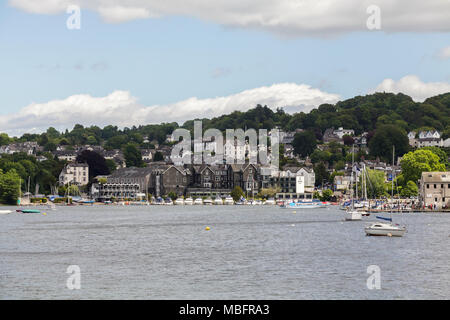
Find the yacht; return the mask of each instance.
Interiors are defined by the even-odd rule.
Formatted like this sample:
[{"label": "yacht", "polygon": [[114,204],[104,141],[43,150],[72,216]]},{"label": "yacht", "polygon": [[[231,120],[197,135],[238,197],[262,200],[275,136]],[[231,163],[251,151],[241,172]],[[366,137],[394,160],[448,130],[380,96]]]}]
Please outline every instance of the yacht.
[{"label": "yacht", "polygon": [[369,226],[365,227],[365,231],[366,235],[371,236],[391,236],[402,237],[406,231],[406,228],[397,224],[380,222],[375,222],[377,223],[374,223]]},{"label": "yacht", "polygon": [[193,205],[194,203],[193,199],[190,197],[189,197],[185,199],[185,202],[184,200],[185,205]]},{"label": "yacht", "polygon": [[[406,226],[401,226],[392,222],[392,207],[391,205],[390,218],[378,216],[376,218],[384,220],[390,222],[377,222],[373,223],[369,226],[365,227],[365,231],[366,235],[373,236],[384,236],[393,237],[391,236],[401,237],[405,234],[406,230]],[[392,179],[391,196],[393,200],[394,181],[395,177],[394,164],[395,146],[393,146],[392,170]]]},{"label": "yacht", "polygon": [[203,200],[203,202],[204,205],[212,205],[213,203],[213,199],[212,201],[211,197],[209,197]]},{"label": "yacht", "polygon": [[214,204],[217,205],[223,205],[223,201],[221,197],[217,196],[214,201]]},{"label": "yacht", "polygon": [[175,200],[175,205],[184,205],[185,203],[184,199],[180,197]]},{"label": "yacht", "polygon": [[[351,181],[351,187],[350,185],[351,191],[351,204],[347,209],[345,217],[345,221],[358,221],[362,220],[362,215],[363,211],[358,211],[356,208],[355,204],[355,200],[353,192],[353,181],[354,177],[353,173],[354,169],[354,146],[353,144],[352,158],[352,162]],[[357,183],[356,181],[356,190],[358,190]],[[357,182],[357,178],[356,176],[356,180]]]},{"label": "yacht", "polygon": [[275,205],[276,203],[274,199],[272,198],[267,199],[264,203],[264,205]]},{"label": "yacht", "polygon": [[9,214],[13,212],[12,210],[0,210],[0,215],[4,215]]},{"label": "yacht", "polygon": [[234,201],[232,197],[231,196],[227,196],[225,199],[224,204],[227,205],[234,205]]},{"label": "yacht", "polygon": [[164,205],[173,205],[173,203],[172,199],[168,198],[167,197],[164,201]]},{"label": "yacht", "polygon": [[203,202],[202,198],[198,197],[200,198],[196,198],[194,202],[194,205],[202,205],[203,203]]},{"label": "yacht", "polygon": [[283,203],[280,207],[282,208],[293,209],[307,209],[322,208],[326,206],[320,201],[316,199],[314,199],[309,201],[307,200],[295,201]]}]

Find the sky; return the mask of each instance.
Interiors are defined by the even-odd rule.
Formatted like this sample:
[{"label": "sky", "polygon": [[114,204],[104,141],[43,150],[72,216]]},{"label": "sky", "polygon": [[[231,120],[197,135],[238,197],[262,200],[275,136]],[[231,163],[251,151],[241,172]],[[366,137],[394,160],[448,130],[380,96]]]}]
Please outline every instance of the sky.
[{"label": "sky", "polygon": [[413,0],[252,0],[145,0],[1,0],[0,5],[0,131],[13,135],[45,131],[50,125],[60,130],[70,129],[76,124],[104,126],[110,124],[124,126],[176,121],[180,122],[199,117],[212,117],[238,110],[246,110],[260,104],[273,108],[282,107],[289,112],[308,111],[322,103],[332,103],[359,95],[382,91],[408,94],[416,101],[422,101],[428,97],[450,91],[450,0],[417,1]]}]

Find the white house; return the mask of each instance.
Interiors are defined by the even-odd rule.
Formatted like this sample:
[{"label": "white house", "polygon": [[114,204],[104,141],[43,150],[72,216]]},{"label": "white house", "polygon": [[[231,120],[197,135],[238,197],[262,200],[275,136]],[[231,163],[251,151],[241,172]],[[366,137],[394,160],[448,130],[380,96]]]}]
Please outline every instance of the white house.
[{"label": "white house", "polygon": [[333,134],[339,137],[339,139],[342,139],[344,135],[354,136],[354,130],[352,129],[344,129],[343,127],[339,127],[338,129],[333,131]]},{"label": "white house", "polygon": [[59,176],[59,184],[64,185],[70,183],[81,185],[86,185],[89,180],[89,166],[85,163],[68,163],[61,172]]}]

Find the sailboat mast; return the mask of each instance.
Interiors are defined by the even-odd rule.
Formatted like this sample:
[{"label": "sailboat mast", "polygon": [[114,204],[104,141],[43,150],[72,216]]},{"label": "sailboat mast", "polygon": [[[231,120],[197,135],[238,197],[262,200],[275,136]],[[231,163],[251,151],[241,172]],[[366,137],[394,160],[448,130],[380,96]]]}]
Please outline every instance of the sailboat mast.
[{"label": "sailboat mast", "polygon": [[352,206],[352,210],[354,210],[354,204],[353,187],[353,178],[354,162],[354,146],[353,144],[352,153],[352,160],[351,177],[351,198]]},{"label": "sailboat mast", "polygon": [[[395,149],[395,145],[393,145],[392,163],[392,173],[391,177],[392,183],[391,192],[392,204],[394,203],[393,193],[394,189],[394,174],[395,176],[394,167],[394,161]],[[391,223],[392,221],[392,213],[393,209],[391,204],[391,206]]]}]

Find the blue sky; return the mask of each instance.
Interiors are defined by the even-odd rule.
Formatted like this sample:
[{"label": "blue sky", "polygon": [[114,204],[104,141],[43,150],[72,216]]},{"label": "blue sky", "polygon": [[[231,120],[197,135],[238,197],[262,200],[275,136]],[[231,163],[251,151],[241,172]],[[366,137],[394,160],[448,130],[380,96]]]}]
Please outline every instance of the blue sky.
[{"label": "blue sky", "polygon": [[408,75],[417,76],[422,83],[450,83],[450,59],[437,57],[439,52],[450,45],[450,32],[396,32],[357,30],[336,35],[285,35],[256,28],[242,28],[238,26],[228,26],[187,15],[167,15],[154,19],[139,19],[117,24],[105,23],[94,10],[82,10],[81,30],[68,30],[65,23],[69,15],[64,12],[55,15],[33,14],[9,5],[6,0],[0,4],[0,32],[1,100],[0,115],[10,115],[33,103],[43,104],[55,100],[62,100],[73,95],[86,94],[95,97],[104,97],[117,90],[127,91],[141,105],[148,106],[172,104],[193,97],[204,99],[234,95],[246,90],[282,83],[306,84],[323,92],[337,95],[343,99],[367,93],[388,78],[398,81]]}]

